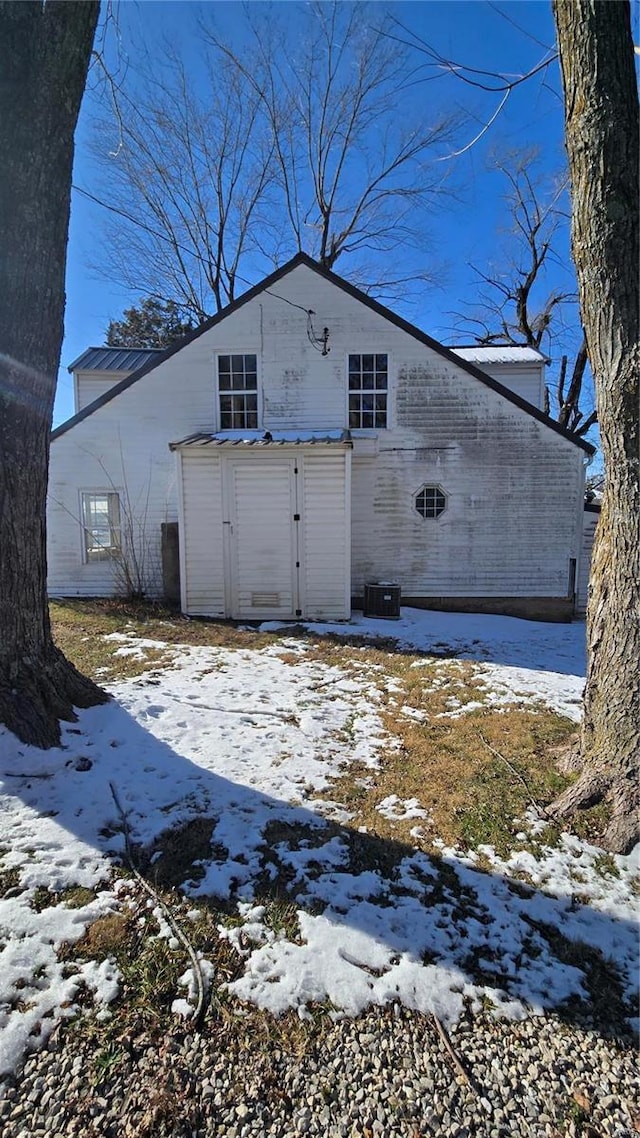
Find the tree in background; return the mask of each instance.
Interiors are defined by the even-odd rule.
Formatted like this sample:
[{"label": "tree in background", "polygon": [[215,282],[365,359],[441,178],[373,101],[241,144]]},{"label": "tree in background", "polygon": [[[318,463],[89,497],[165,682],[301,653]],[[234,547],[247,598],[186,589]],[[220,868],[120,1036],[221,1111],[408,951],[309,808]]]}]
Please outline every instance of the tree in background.
[{"label": "tree in background", "polygon": [[[286,50],[291,27],[274,23],[272,18],[249,8],[253,50],[235,54],[210,25],[203,30],[211,47],[226,58],[259,99],[273,141],[278,183],[295,249],[309,253],[325,268],[334,269],[337,261],[366,251],[386,254],[420,244],[420,228],[427,221],[442,188],[444,173],[432,161],[451,139],[459,118],[443,114],[425,126],[426,115],[403,122],[404,97],[414,78],[406,48],[390,35],[392,20],[382,19],[368,5],[314,2],[309,7],[308,27],[297,51]],[[367,280],[392,287],[406,282],[408,276],[396,270],[391,281],[378,264]]]},{"label": "tree in background", "polygon": [[296,12],[296,36],[292,39],[292,7],[280,5],[264,13],[259,6],[246,6],[247,34],[240,50],[232,48],[216,30],[215,10],[207,9],[199,34],[206,49],[205,83],[197,84],[173,47],[154,63],[152,76],[133,76],[135,93],[118,92],[119,122],[111,122],[112,154],[105,154],[103,123],[98,140],[111,214],[100,271],[131,288],[174,302],[200,322],[234,299],[247,255],[262,257],[270,269],[301,249],[329,268],[337,266],[357,284],[389,297],[405,291],[410,280],[426,278],[424,253],[430,219],[443,199],[444,166],[435,162],[454,134],[457,118],[444,113],[425,126],[426,113],[410,112],[409,92],[413,79],[410,50],[387,36],[376,12],[365,4],[313,3]]},{"label": "tree in background", "polygon": [[42,746],[56,745],[60,738],[59,719],[75,720],[74,706],[88,706],[108,698],[93,683],[79,674],[52,642],[46,591],[46,545],[45,522],[50,430],[63,331],[66,263],[74,132],[85,85],[99,10],[98,0],[11,3],[0,0],[0,147],[4,159],[0,184],[0,430],[0,721],[23,740]]},{"label": "tree in background", "polygon": [[541,179],[537,171],[538,154],[534,151],[510,154],[494,162],[494,167],[507,181],[505,201],[508,224],[506,245],[498,263],[481,270],[472,265],[482,285],[474,315],[460,317],[460,328],[469,327],[476,342],[482,345],[501,344],[529,346],[550,355],[555,345],[577,336],[579,346],[574,353],[568,381],[568,354],[562,354],[552,393],[547,387],[547,413],[551,413],[563,427],[583,438],[598,419],[585,388],[588,360],[586,345],[575,309],[577,298],[575,286],[568,291],[546,290],[545,275],[549,263],[561,259],[560,241],[567,217],[563,203],[566,187],[565,180]]},{"label": "tree in background", "polygon": [[581,312],[593,374],[605,476],[603,501],[593,552],[587,616],[587,679],[581,743],[582,776],[553,805],[559,817],[607,801],[613,809],[604,839],[608,849],[625,854],[640,840],[640,704],[637,668],[640,655],[640,545],[638,541],[640,424],[639,419],[640,333],[638,264],[639,248],[639,121],[629,3],[597,0],[553,0],[565,97],[565,135],[570,168],[572,201],[572,251],[578,279]]},{"label": "tree in background", "polygon": [[109,346],[127,347],[166,348],[194,330],[195,325],[190,321],[182,321],[179,307],[172,301],[163,302],[153,298],[144,298],[138,307],[134,306],[124,311],[122,321],[110,321],[107,329],[106,342]]},{"label": "tree in background", "polygon": [[[138,89],[130,97],[122,83],[115,94],[117,115],[99,123],[95,151],[104,172],[110,212],[103,252],[96,268],[109,279],[119,281],[132,291],[152,295],[161,303],[173,303],[198,324],[235,298],[238,270],[246,253],[256,253],[261,234],[271,232],[268,211],[274,174],[272,146],[261,115],[259,99],[224,60],[210,57],[205,60],[206,94],[200,94],[188,68],[171,45],[164,59],[155,60],[152,74],[137,76]],[[105,152],[104,137],[112,137],[113,146]]]}]

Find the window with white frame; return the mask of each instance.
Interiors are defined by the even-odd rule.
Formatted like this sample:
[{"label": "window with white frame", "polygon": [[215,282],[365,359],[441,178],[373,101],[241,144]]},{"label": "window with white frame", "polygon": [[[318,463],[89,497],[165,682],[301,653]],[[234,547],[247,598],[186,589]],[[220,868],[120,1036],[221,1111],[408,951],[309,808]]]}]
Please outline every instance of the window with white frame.
[{"label": "window with white frame", "polygon": [[424,518],[437,518],[445,511],[447,502],[446,495],[440,486],[436,485],[424,485],[415,496],[414,503],[417,512]]},{"label": "window with white frame", "polygon": [[117,492],[105,491],[82,492],[81,499],[84,557],[86,562],[108,560],[117,556],[121,551],[121,524],[119,496]]},{"label": "window with white frame", "polygon": [[350,354],[348,358],[348,416],[350,429],[387,428],[388,394],[388,354],[365,354]]},{"label": "window with white frame", "polygon": [[218,356],[218,392],[221,430],[246,429],[256,429],[258,425],[257,360],[256,354],[223,354]]}]

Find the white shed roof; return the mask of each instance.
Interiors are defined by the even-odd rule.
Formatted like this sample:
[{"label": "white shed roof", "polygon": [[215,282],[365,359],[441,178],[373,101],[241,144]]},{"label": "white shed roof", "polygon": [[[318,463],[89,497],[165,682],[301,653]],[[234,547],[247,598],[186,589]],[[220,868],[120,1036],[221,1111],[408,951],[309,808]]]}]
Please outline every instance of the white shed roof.
[{"label": "white shed roof", "polygon": [[465,361],[482,366],[501,364],[536,363],[546,363],[546,357],[538,350],[525,345],[520,346],[500,345],[475,345],[463,347],[452,346],[450,350]]}]

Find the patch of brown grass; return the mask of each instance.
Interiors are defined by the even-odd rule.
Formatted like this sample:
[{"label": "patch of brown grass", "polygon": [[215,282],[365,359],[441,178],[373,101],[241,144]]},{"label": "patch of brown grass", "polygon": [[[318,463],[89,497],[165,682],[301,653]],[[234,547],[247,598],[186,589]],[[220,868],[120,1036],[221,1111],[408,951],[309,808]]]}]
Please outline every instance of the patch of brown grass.
[{"label": "patch of brown grass", "polygon": [[20,885],[20,875],[19,870],[15,867],[8,868],[0,866],[0,898],[4,898],[9,891],[18,889]]},{"label": "patch of brown grass", "polygon": [[121,913],[114,913],[105,915],[96,919],[87,929],[83,937],[73,945],[73,951],[64,955],[67,957],[94,959],[101,962],[109,957],[120,958],[130,943],[131,929],[131,918]]},{"label": "patch of brown grass", "polygon": [[212,835],[216,822],[216,818],[198,817],[178,827],[161,833],[151,846],[143,852],[137,851],[136,860],[141,870],[155,888],[166,889],[181,886],[187,880],[199,880],[204,874],[203,868],[193,863],[203,859],[210,859],[215,856],[220,860],[226,860],[228,853],[223,847],[212,845]]},{"label": "patch of brown grass", "polygon": [[[437,660],[409,654],[389,653],[375,647],[348,649],[334,663],[361,676],[366,670],[378,690],[379,712],[384,728],[401,746],[386,750],[377,771],[354,764],[332,783],[325,796],[341,802],[354,814],[350,827],[366,827],[371,834],[431,849],[431,838],[441,838],[446,844],[472,848],[487,842],[505,854],[517,829],[513,819],[522,817],[532,798],[540,804],[548,803],[569,781],[557,771],[557,749],[576,729],[567,719],[541,708],[512,706],[496,709],[488,705],[465,712],[465,705],[485,703],[485,681],[469,661]],[[416,797],[430,816],[426,819],[390,820],[381,815],[375,807],[390,794],[404,800]],[[409,832],[419,825],[426,835],[417,841]],[[408,706],[424,718],[416,719],[402,712]],[[503,762],[484,743],[482,738],[507,761]],[[516,769],[528,787],[528,793],[512,768]]]},{"label": "patch of brown grass", "polygon": [[92,611],[85,601],[80,607],[80,602],[51,602],[50,609],[53,636],[57,645],[79,670],[95,679],[102,685],[122,679],[134,678],[156,667],[166,667],[173,661],[174,652],[158,648],[145,648],[139,655],[117,655],[118,649],[129,646],[125,642],[105,640],[105,637],[115,632],[136,635],[143,635],[149,638],[162,639],[159,635],[152,637],[148,630],[131,625],[121,618],[100,610]]},{"label": "patch of brown grass", "polygon": [[[138,676],[153,669],[170,666],[175,657],[174,649],[181,645],[217,647],[232,649],[260,649],[289,634],[290,630],[273,633],[264,633],[237,627],[231,622],[187,618],[171,609],[150,603],[135,604],[113,599],[97,599],[87,600],[59,600],[50,602],[50,614],[55,642],[79,669],[102,684]],[[145,648],[142,660],[130,655],[116,656],[117,650],[125,645],[121,642],[104,640],[105,636],[116,632],[161,641],[168,645],[167,649]]]},{"label": "patch of brown grass", "polygon": [[59,900],[65,904],[68,908],[79,909],[89,904],[96,899],[95,891],[81,886],[74,886],[63,891],[59,896]]}]

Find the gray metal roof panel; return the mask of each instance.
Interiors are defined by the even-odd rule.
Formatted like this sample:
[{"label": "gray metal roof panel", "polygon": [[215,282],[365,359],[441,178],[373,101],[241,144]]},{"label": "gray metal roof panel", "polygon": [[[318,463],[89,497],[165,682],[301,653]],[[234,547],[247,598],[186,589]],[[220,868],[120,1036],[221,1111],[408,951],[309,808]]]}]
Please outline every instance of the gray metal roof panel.
[{"label": "gray metal roof panel", "polygon": [[69,372],[80,371],[126,371],[131,372],[136,370],[164,349],[120,347],[101,346],[103,347],[89,347],[75,360],[68,367]]},{"label": "gray metal roof panel", "polygon": [[198,433],[169,444],[171,450],[193,447],[210,446],[240,447],[307,446],[311,445],[352,446],[352,439],[349,430],[335,431],[305,431],[301,432],[289,431],[272,432],[256,431],[239,432],[235,434],[219,433]]}]

